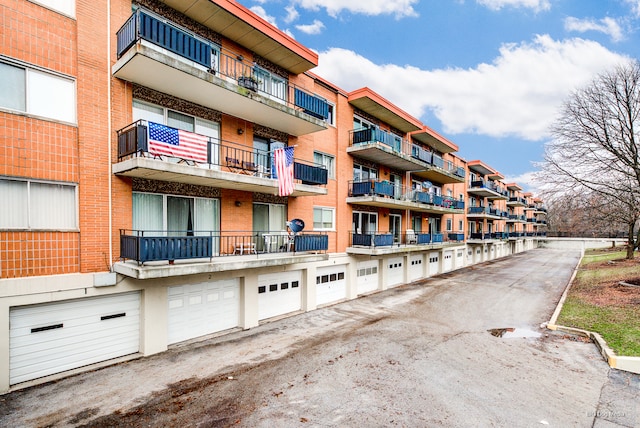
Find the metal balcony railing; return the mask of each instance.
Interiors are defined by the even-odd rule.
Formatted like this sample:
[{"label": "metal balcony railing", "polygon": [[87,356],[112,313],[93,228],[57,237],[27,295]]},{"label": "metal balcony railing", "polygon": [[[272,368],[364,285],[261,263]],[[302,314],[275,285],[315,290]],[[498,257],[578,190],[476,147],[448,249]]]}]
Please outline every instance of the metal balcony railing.
[{"label": "metal balcony railing", "polygon": [[432,194],[427,191],[412,189],[407,190],[405,187],[396,185],[386,180],[370,179],[371,180],[353,181],[349,181],[348,194],[349,197],[372,196],[384,197],[402,201],[415,202],[451,209],[464,209],[464,202],[451,197]]},{"label": "metal balcony railing", "polygon": [[440,244],[450,242],[464,242],[464,234],[459,232],[457,233],[427,233],[411,231],[403,234],[396,234],[389,232],[375,232],[369,233],[351,232],[351,245],[354,246],[375,248],[376,247],[393,247],[416,246],[434,244]]},{"label": "metal balcony railing", "polygon": [[120,257],[124,259],[133,260],[141,264],[151,261],[170,261],[190,259],[211,259],[218,257],[244,255],[267,256],[273,253],[327,252],[328,248],[328,234],[314,232],[298,234],[293,234],[282,231],[192,231],[183,230],[179,231],[159,230],[154,231],[130,230],[122,229],[120,233]]},{"label": "metal balcony railing", "polygon": [[350,131],[350,146],[354,146],[377,143],[383,144],[393,153],[404,156],[409,156],[415,159],[421,160],[425,163],[444,170],[461,178],[465,177],[465,169],[450,162],[445,162],[442,157],[391,132],[374,127],[365,129],[353,130]]},{"label": "metal balcony railing", "polygon": [[245,60],[242,56],[229,51],[223,51],[220,46],[215,43],[198,36],[174,23],[147,10],[137,9],[117,32],[117,53],[118,59],[132,46],[140,40],[144,40],[170,52],[202,66],[211,73],[220,75],[236,81],[238,85],[305,112],[315,117],[324,120],[329,116],[329,106],[327,101],[310,93],[288,82],[288,80],[259,67],[252,63]]},{"label": "metal balcony railing", "polygon": [[[206,164],[211,169],[215,168],[239,174],[252,175],[263,178],[277,178],[275,172],[272,153],[256,149],[252,149],[244,145],[232,142],[204,136],[199,136],[206,146]],[[144,155],[154,151],[149,148],[149,129],[147,121],[139,120],[117,131],[118,139],[118,160],[131,156]],[[315,185],[326,185],[328,181],[328,171],[324,166],[296,158],[293,165],[294,179],[306,184]],[[195,162],[187,156],[183,160]],[[162,127],[177,132],[176,128]]]}]

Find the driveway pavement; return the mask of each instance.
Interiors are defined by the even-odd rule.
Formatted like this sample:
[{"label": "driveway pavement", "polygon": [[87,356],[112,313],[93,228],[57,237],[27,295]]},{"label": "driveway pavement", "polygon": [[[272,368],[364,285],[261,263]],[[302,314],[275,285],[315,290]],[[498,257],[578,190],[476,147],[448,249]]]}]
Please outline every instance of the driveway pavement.
[{"label": "driveway pavement", "polygon": [[125,363],[0,396],[0,426],[206,426],[285,427],[308,426],[339,427],[381,427],[482,426],[640,427],[640,377],[610,369],[592,344],[558,332],[540,330],[540,324],[549,320],[580,256],[579,252],[538,249],[300,315],[263,324],[256,328],[170,349],[162,354]]}]

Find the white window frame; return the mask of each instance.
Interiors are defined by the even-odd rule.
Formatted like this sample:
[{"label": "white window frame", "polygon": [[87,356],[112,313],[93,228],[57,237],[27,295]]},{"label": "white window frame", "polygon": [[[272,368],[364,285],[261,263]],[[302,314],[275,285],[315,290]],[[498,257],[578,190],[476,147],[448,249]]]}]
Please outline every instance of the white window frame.
[{"label": "white window frame", "polygon": [[[328,179],[335,179],[335,156],[318,151],[314,151],[314,162],[323,165],[327,169],[328,173]],[[321,162],[316,162],[316,156],[319,156],[321,158]]]},{"label": "white window frame", "polygon": [[[22,93],[24,97],[24,110],[14,109],[7,106],[0,106],[0,110],[12,112],[18,112],[35,117],[58,122],[77,125],[77,85],[76,80],[68,76],[45,69],[40,67],[36,67],[22,62],[4,57],[0,56],[0,62],[6,65],[23,70],[25,74],[25,86]],[[45,104],[49,102],[53,98],[61,99],[60,95],[70,95],[71,99],[67,106],[68,115],[59,114],[66,110],[60,107],[59,102],[57,108],[50,109],[54,114],[39,114],[34,111],[38,103],[43,101],[38,98],[46,97]],[[37,76],[43,77],[50,80],[49,91],[40,93],[32,92],[31,84],[35,84]],[[59,90],[65,91],[64,86],[52,85],[56,80],[61,84],[70,85],[72,94],[60,93],[55,93]]]},{"label": "white window frame", "polygon": [[56,12],[58,12],[69,17],[74,18],[75,16],[75,0],[28,0],[31,2]]},{"label": "white window frame", "polygon": [[[313,225],[313,231],[335,231],[335,207],[314,206],[313,209],[314,220]],[[321,217],[323,218],[323,214],[328,211],[332,212],[331,213],[331,226],[327,228],[328,227],[316,227],[315,220],[315,215],[318,209],[321,213]]]},{"label": "white window frame", "polygon": [[336,104],[332,103],[333,102],[326,101],[328,105],[328,116],[325,120],[325,122],[329,125],[333,127],[335,127],[336,108]]},{"label": "white window frame", "polygon": [[[0,222],[0,230],[21,230],[36,231],[44,230],[67,231],[71,231],[75,232],[79,231],[79,204],[78,187],[75,183],[32,180],[24,180],[5,177],[0,177],[0,181],[9,181],[25,183],[26,187],[26,226],[17,226],[11,227],[4,225]],[[68,227],[63,227],[54,224],[37,227],[33,226],[34,220],[32,213],[36,204],[32,197],[31,186],[32,184],[56,186],[66,187],[74,191],[73,202],[74,206],[72,210],[74,217],[73,225]],[[56,217],[50,215],[45,218],[50,221]],[[12,201],[8,201],[8,206],[12,205]],[[59,203],[53,204],[59,208]]]}]

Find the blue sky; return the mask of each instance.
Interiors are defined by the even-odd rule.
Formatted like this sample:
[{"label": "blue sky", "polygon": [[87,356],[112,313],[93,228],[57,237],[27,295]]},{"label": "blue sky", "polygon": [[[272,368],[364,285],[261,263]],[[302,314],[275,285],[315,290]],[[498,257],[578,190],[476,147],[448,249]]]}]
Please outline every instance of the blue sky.
[{"label": "blue sky", "polygon": [[319,66],[312,71],[348,91],[368,86],[458,145],[460,156],[468,160],[480,159],[506,176],[506,181],[515,181],[536,193],[537,187],[532,175],[542,158],[549,124],[554,120],[562,103],[572,91],[587,84],[598,74],[629,58],[640,58],[640,0],[241,0],[242,4],[319,54]]}]

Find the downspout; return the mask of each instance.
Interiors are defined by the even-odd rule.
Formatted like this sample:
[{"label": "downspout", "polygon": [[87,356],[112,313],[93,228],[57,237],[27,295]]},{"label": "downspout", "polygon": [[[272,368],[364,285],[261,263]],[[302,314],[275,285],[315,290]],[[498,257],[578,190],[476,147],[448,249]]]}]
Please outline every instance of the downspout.
[{"label": "downspout", "polygon": [[108,152],[108,164],[107,168],[108,176],[108,241],[109,271],[113,272],[113,235],[112,192],[111,155],[112,157],[112,109],[111,100],[112,96],[111,91],[111,67],[110,63],[111,53],[111,29],[110,0],[107,0],[107,86],[108,84],[107,96],[108,108],[107,115],[108,125],[107,123],[108,136],[107,140]]}]

